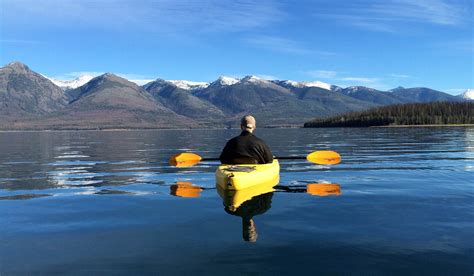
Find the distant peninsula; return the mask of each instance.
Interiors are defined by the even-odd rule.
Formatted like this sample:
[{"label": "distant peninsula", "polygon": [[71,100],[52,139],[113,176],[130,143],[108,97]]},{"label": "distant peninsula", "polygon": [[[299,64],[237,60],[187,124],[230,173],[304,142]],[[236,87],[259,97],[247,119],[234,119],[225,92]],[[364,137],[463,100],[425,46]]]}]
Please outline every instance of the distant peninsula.
[{"label": "distant peninsula", "polygon": [[362,112],[351,112],[323,119],[315,119],[305,123],[304,126],[308,128],[315,127],[361,127],[384,126],[405,126],[428,125],[467,125],[474,124],[474,102],[433,102],[429,103],[422,103],[400,104],[392,105],[370,109]]}]

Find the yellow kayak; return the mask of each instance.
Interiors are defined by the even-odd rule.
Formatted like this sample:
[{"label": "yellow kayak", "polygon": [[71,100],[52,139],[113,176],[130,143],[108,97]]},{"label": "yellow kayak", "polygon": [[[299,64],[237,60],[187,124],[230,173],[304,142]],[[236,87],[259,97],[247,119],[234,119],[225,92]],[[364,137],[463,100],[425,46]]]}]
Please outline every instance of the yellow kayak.
[{"label": "yellow kayak", "polygon": [[254,164],[232,165],[220,165],[217,169],[215,175],[217,185],[225,190],[240,190],[270,182],[279,181],[279,174],[280,168],[278,160],[274,159],[272,163],[266,164]]}]

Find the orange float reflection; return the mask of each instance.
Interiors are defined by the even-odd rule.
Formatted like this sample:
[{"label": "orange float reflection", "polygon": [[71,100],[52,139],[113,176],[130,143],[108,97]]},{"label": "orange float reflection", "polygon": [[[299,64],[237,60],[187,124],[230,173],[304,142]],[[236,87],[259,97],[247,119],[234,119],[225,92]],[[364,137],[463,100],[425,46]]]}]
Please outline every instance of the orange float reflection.
[{"label": "orange float reflection", "polygon": [[182,181],[178,181],[178,182],[170,187],[170,194],[174,196],[189,198],[196,198],[200,196],[200,194],[203,190],[202,188],[198,186],[194,186],[192,182]]},{"label": "orange float reflection", "polygon": [[334,195],[338,196],[341,195],[341,188],[339,184],[335,184],[317,183],[309,183],[311,184],[307,184],[306,191],[309,194],[316,196],[325,196]]}]

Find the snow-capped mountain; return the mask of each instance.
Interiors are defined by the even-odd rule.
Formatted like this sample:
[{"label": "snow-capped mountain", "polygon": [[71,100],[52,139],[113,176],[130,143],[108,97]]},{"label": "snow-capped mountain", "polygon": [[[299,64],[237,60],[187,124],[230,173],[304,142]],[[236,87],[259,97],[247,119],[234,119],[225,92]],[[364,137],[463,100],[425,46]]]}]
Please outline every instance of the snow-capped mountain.
[{"label": "snow-capped mountain", "polygon": [[[442,99],[447,100],[459,99],[470,100],[474,100],[474,89],[468,89],[462,94],[455,97],[436,91],[430,94],[430,97],[421,95],[424,90],[427,94],[429,89],[407,89],[402,87],[398,87],[385,92],[371,88],[360,86],[352,86],[343,88],[320,81],[305,81],[283,80],[269,80],[252,75],[249,75],[242,78],[237,78],[225,76],[221,76],[213,82],[200,82],[184,80],[158,80],[163,85],[170,85],[188,91],[204,91],[208,88],[219,89],[230,86],[239,85],[255,85],[262,89],[266,89],[270,88],[275,90],[284,89],[294,92],[307,88],[320,88],[325,90],[336,91],[357,99],[365,101],[371,101],[383,105],[404,102],[424,102]],[[68,91],[83,86],[93,79],[94,75],[82,75],[77,78],[72,80],[59,80],[52,78],[47,78],[64,91]],[[145,82],[150,84],[150,81],[140,80],[130,80],[140,85]],[[146,90],[148,84],[142,86]],[[153,82],[156,87],[157,81]]]},{"label": "snow-capped mountain", "polygon": [[334,85],[333,85],[319,81],[305,81],[299,82],[291,80],[287,80],[281,81],[275,80],[273,82],[281,86],[288,88],[299,88],[312,87],[316,87],[328,90],[332,90],[334,91],[340,89],[340,88]]},{"label": "snow-capped mountain", "polygon": [[314,81],[310,82],[301,82],[301,86],[302,85],[305,87],[317,87],[329,90],[331,90],[331,86],[332,87],[330,84],[319,81]]},{"label": "snow-capped mountain", "polygon": [[[179,88],[186,90],[197,90],[204,89],[208,87],[220,87],[233,85],[237,83],[267,84],[272,83],[288,88],[294,88],[317,87],[334,91],[340,89],[339,87],[319,81],[304,81],[300,82],[289,80],[279,81],[281,80],[266,80],[253,75],[249,75],[242,78],[236,78],[224,76],[220,76],[218,79],[211,83],[205,82],[200,82],[184,80],[162,80],[169,83],[170,83]],[[64,90],[74,89],[80,87],[95,77],[91,75],[82,75],[77,78],[72,80],[60,80],[44,76]],[[142,80],[138,81],[134,80],[129,80],[136,83],[139,85],[152,82],[148,80]]]},{"label": "snow-capped mountain", "polygon": [[240,82],[244,82],[242,83],[248,82],[257,84],[260,83],[264,83],[269,82],[269,81],[258,77],[253,75],[248,75],[241,79]]},{"label": "snow-capped mountain", "polygon": [[210,84],[210,86],[228,86],[233,85],[239,83],[243,83],[243,84],[247,83],[260,84],[269,83],[270,81],[263,79],[253,75],[249,75],[242,78],[235,78],[231,77],[221,76],[215,81]]},{"label": "snow-capped mountain", "polygon": [[[283,126],[300,124],[317,116],[326,117],[344,112],[362,110],[373,107],[395,104],[447,101],[452,102],[468,102],[467,98],[474,99],[474,89],[468,89],[462,96],[454,96],[425,87],[405,88],[399,87],[388,92],[360,86],[353,86],[343,89],[316,81],[269,80],[254,76],[248,76],[240,78],[222,77],[210,84],[186,81],[169,81],[157,79],[143,86],[134,84],[145,80],[132,80],[110,73],[103,74],[95,78],[91,76],[82,76],[76,80],[64,81],[53,80],[56,84],[42,75],[33,71],[23,64],[16,61],[0,68],[0,129],[10,129],[14,126],[19,129],[71,129],[122,128],[169,128],[216,127],[228,125],[244,113],[251,113],[262,120],[261,126]],[[30,120],[31,116],[39,116],[40,120]],[[65,89],[73,87],[77,88],[64,91],[58,85]]]},{"label": "snow-capped mountain", "polygon": [[212,82],[209,86],[229,86],[235,84],[240,81],[239,79],[230,77],[222,76],[220,76],[216,81]]},{"label": "snow-capped mountain", "polygon": [[207,88],[210,84],[211,83],[205,82],[198,82],[182,80],[170,80],[167,82],[169,82],[173,84],[179,88],[186,90],[194,90]]},{"label": "snow-capped mountain", "polygon": [[470,100],[474,100],[474,89],[467,89],[465,92],[460,95],[458,95],[464,99]]},{"label": "snow-capped mountain", "polygon": [[343,90],[345,94],[350,94],[357,93],[361,91],[377,92],[376,91],[378,90],[374,90],[376,89],[360,86],[351,86],[344,89]]},{"label": "snow-capped mountain", "polygon": [[77,88],[85,84],[94,78],[94,76],[90,75],[82,75],[77,78],[72,80],[59,80],[47,77],[48,79],[58,86],[64,90],[68,90]]}]

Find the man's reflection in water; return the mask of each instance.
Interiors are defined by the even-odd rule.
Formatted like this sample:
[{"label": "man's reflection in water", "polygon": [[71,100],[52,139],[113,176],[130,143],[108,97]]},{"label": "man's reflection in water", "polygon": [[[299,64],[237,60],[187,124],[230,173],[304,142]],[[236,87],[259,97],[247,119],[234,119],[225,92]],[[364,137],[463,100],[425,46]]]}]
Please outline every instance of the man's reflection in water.
[{"label": "man's reflection in water", "polygon": [[294,185],[290,186],[282,185],[278,185],[278,179],[275,179],[267,183],[246,189],[235,191],[224,190],[218,186],[217,191],[223,200],[226,212],[232,215],[238,216],[242,218],[242,231],[244,241],[252,242],[256,242],[257,238],[257,231],[255,223],[253,219],[254,216],[263,214],[271,208],[272,199],[274,192],[297,193],[306,193],[312,196],[337,196],[341,195],[341,188],[339,184],[327,183],[311,183],[304,185]]},{"label": "man's reflection in water", "polygon": [[225,211],[231,215],[240,216],[242,219],[242,230],[243,240],[249,242],[256,242],[258,236],[256,226],[253,217],[257,215],[261,215],[271,208],[271,204],[273,195],[273,191],[265,194],[258,195],[243,203],[236,209],[232,206],[225,206]]}]

